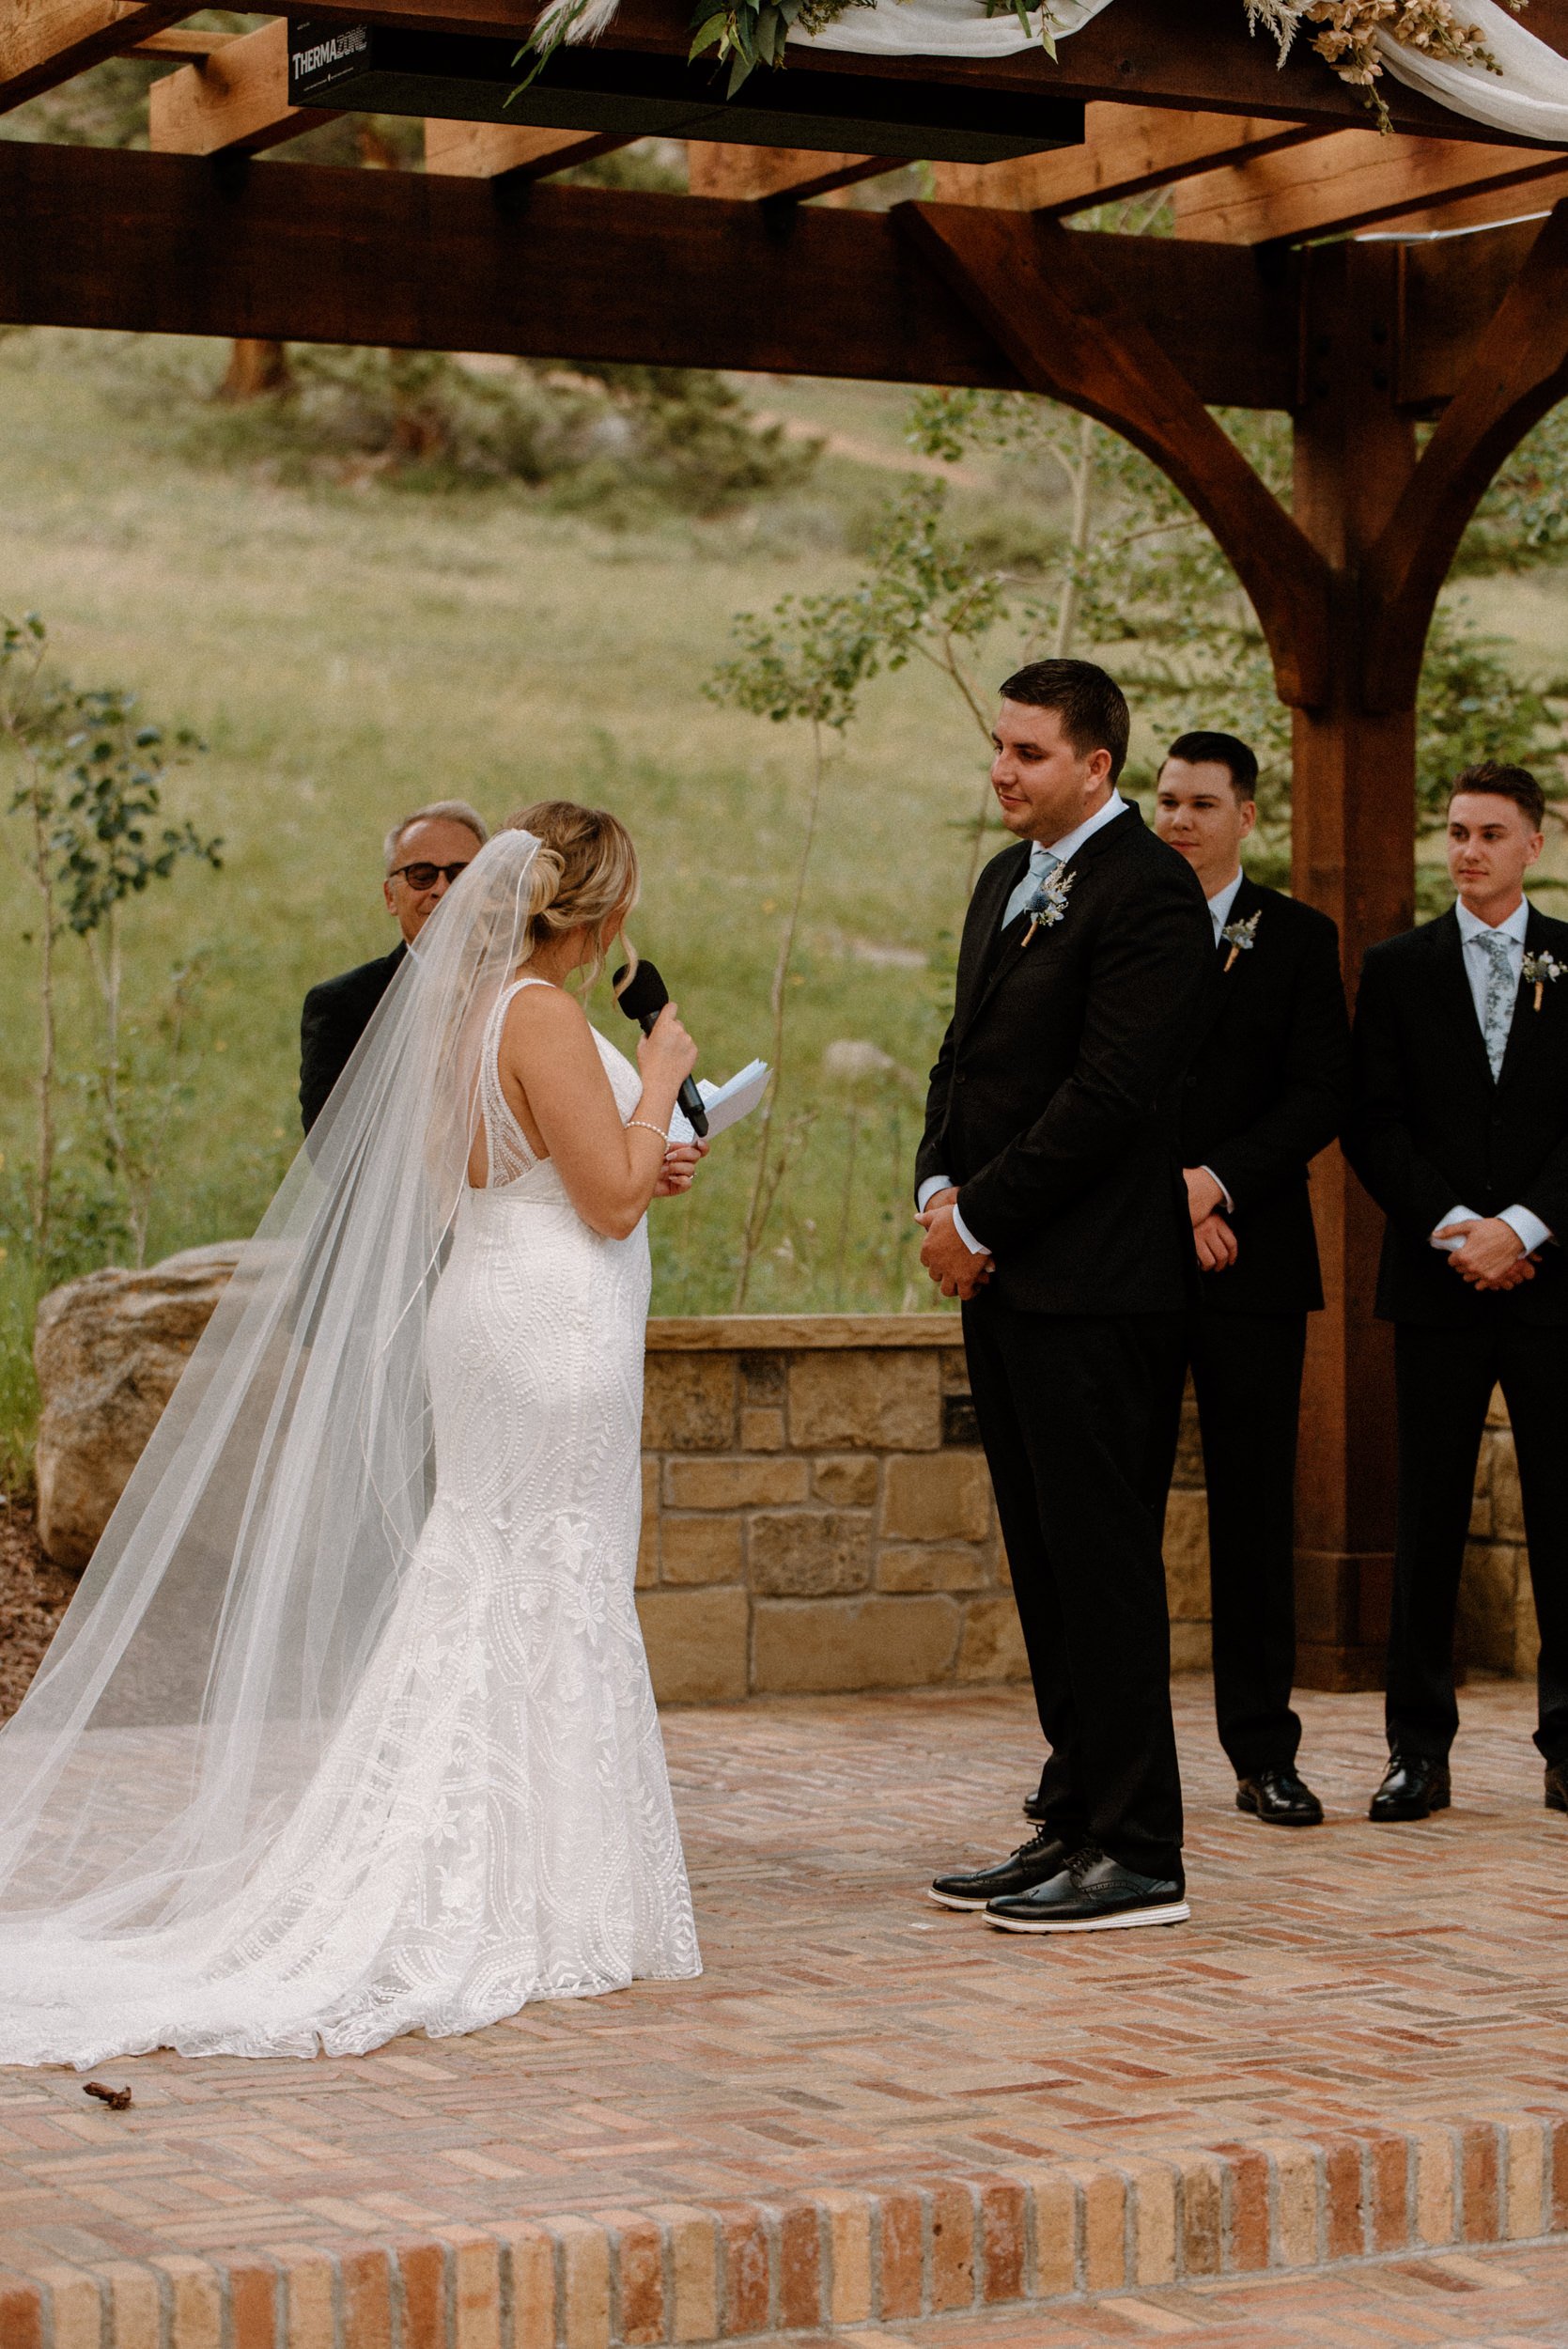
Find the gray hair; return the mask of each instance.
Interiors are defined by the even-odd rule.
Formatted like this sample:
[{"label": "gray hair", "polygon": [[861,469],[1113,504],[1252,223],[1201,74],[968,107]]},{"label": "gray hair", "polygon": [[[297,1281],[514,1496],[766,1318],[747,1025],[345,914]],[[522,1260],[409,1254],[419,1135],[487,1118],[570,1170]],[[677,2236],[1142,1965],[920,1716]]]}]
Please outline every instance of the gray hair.
[{"label": "gray hair", "polygon": [[473,832],[478,844],[482,847],[489,838],[489,830],[482,817],[471,804],[457,799],[448,799],[427,804],[407,815],[387,832],[383,845],[386,873],[391,875],[404,834],[418,822],[439,819],[460,824]]}]

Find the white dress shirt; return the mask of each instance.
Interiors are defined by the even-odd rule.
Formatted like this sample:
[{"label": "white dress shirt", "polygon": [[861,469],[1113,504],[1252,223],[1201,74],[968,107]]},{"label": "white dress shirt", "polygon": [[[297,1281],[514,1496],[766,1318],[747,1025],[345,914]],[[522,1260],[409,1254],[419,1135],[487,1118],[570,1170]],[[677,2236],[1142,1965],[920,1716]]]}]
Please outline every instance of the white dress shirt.
[{"label": "white dress shirt", "polygon": [[[1463,943],[1465,970],[1478,1020],[1484,1034],[1486,1003],[1491,972],[1490,957],[1481,941],[1499,937],[1507,941],[1516,998],[1522,969],[1530,908],[1526,898],[1505,921],[1494,926],[1484,923],[1459,899],[1454,908]],[[1499,1219],[1514,1230],[1528,1254],[1552,1239],[1553,1234],[1536,1214],[1516,1204],[1503,1210]],[[1464,1244],[1462,1237],[1439,1241],[1435,1233],[1449,1224],[1478,1220],[1476,1211],[1458,1204],[1446,1215],[1432,1236],[1432,1244],[1451,1252]]]},{"label": "white dress shirt", "polygon": [[1231,913],[1244,877],[1239,867],[1233,879],[1206,901],[1214,927],[1216,948],[1219,945],[1223,931],[1230,919]]},{"label": "white dress shirt", "polygon": [[[1113,786],[1108,801],[1080,825],[1052,844],[1032,844],[1030,862],[1023,876],[1010,894],[1003,910],[1001,926],[1004,928],[1023,910],[1041,877],[1048,856],[1054,861],[1051,869],[1063,864],[1094,834],[1121,815],[1128,804]],[[945,1173],[925,1178],[919,1187],[916,1207],[923,1209],[933,1195],[951,1187],[951,1179]],[[971,1253],[989,1254],[988,1247],[972,1235],[955,1205],[954,1227]]]}]

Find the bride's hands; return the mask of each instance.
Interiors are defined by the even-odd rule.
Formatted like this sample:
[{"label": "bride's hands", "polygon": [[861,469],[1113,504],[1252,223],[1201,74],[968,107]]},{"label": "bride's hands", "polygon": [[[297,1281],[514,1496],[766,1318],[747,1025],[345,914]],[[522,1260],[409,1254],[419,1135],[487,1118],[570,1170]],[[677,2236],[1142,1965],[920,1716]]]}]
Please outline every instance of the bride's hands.
[{"label": "bride's hands", "polygon": [[672,1145],[666,1152],[660,1174],[653,1194],[657,1198],[665,1198],[682,1194],[691,1189],[697,1165],[711,1146],[706,1139],[699,1139],[691,1143]]},{"label": "bride's hands", "polygon": [[637,1058],[645,1087],[661,1089],[668,1087],[673,1095],[694,1067],[698,1055],[697,1046],[678,1018],[677,1006],[673,1001],[664,1004],[652,1030],[637,1044]]}]

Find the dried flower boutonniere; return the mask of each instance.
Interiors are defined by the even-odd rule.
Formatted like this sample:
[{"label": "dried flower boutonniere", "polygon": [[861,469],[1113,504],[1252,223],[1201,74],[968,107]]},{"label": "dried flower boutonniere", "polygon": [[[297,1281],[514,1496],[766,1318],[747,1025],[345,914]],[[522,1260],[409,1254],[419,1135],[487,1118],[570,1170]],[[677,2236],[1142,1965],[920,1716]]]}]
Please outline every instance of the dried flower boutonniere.
[{"label": "dried flower boutonniere", "polygon": [[1538,1013],[1542,1007],[1545,985],[1563,975],[1565,967],[1547,951],[1536,954],[1525,953],[1522,963],[1522,978],[1533,987],[1533,1009]]},{"label": "dried flower boutonniere", "polygon": [[1254,946],[1261,915],[1261,907],[1246,919],[1234,922],[1223,928],[1220,934],[1221,941],[1228,944],[1231,950],[1223,967],[1224,972],[1228,973],[1241,953],[1250,951]]},{"label": "dried flower boutonniere", "polygon": [[1021,942],[1022,947],[1028,947],[1038,927],[1054,926],[1063,920],[1068,910],[1067,898],[1076,876],[1070,867],[1058,867],[1036,883],[1035,889],[1025,909],[1031,915],[1030,926]]}]

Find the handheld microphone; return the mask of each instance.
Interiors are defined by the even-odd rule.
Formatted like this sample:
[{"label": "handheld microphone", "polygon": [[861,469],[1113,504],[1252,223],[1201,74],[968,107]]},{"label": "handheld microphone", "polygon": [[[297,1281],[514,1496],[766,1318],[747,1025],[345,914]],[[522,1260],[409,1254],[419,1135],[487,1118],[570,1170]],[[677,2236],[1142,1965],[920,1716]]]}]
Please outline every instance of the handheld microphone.
[{"label": "handheld microphone", "polygon": [[[621,1011],[638,1022],[645,1034],[650,1032],[669,999],[669,991],[657,968],[651,962],[640,959],[634,975],[622,990],[629,966],[624,966],[613,974],[613,984]],[[707,1113],[693,1080],[689,1076],[680,1086],[678,1105],[699,1137],[706,1136],[708,1128]]]}]

